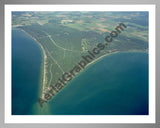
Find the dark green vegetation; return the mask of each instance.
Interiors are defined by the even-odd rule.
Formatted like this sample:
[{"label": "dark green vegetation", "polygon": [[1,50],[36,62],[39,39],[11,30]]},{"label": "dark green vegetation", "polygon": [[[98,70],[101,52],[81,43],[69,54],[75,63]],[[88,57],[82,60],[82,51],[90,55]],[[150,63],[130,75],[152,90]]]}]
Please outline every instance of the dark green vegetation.
[{"label": "dark green vegetation", "polygon": [[12,12],[12,26],[20,28],[26,32],[39,42],[42,48],[44,56],[44,67],[43,73],[44,73],[42,85],[44,86],[41,89],[43,94],[50,85],[54,85],[62,75],[65,72],[69,71],[81,60],[81,56],[86,54],[87,50],[91,50],[99,43],[106,43],[105,38],[118,24],[123,22],[128,28],[123,32],[116,38],[114,38],[112,42],[105,48],[105,50],[98,55],[97,58],[104,55],[114,52],[125,51],[148,51],[148,12]]}]

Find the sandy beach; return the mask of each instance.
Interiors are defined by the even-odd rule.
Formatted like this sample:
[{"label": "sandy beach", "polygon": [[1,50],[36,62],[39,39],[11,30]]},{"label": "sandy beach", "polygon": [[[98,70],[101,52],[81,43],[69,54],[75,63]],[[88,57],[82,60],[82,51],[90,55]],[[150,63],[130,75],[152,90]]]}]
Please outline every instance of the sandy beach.
[{"label": "sandy beach", "polygon": [[[47,65],[46,64],[47,60],[47,56],[45,50],[39,41],[36,40],[38,39],[36,39],[31,35],[22,29],[19,30],[21,30],[31,37],[35,42],[38,42],[36,43],[40,46],[43,53],[43,63],[42,72],[43,70],[42,75],[42,79],[43,79],[41,84],[40,87],[40,97],[43,99],[45,99],[44,96],[45,87],[47,83],[46,79]],[[86,65],[86,68],[90,66],[89,65],[93,64],[104,57],[107,56],[121,52],[122,51],[113,51],[115,52],[107,53],[95,59],[91,62]],[[137,50],[131,50],[132,53],[133,52],[137,52]],[[81,72],[76,75],[73,79],[76,77],[77,77],[77,75],[81,73],[83,70]],[[130,52],[131,51],[126,51],[126,52]],[[63,90],[66,86],[63,88],[62,88]],[[59,91],[61,91],[60,89]]]},{"label": "sandy beach", "polygon": [[[30,36],[34,41],[37,42],[37,44],[40,46],[43,53],[43,74],[42,75],[43,75],[42,85],[40,86],[40,91],[41,91],[41,94],[40,95],[42,99],[44,99],[44,93],[43,93],[45,88],[45,85],[46,85],[46,75],[45,74],[46,74],[46,61],[47,61],[47,56],[43,47],[39,41],[36,40],[34,37],[22,29],[20,29],[22,31],[25,32],[27,35]],[[41,86],[43,87],[41,88]],[[19,28],[18,28],[19,29]]]}]

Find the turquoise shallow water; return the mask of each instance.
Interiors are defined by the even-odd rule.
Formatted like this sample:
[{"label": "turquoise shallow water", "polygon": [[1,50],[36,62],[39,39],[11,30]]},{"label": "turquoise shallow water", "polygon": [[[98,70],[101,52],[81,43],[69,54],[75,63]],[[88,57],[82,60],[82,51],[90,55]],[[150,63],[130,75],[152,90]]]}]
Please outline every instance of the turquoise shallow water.
[{"label": "turquoise shallow water", "polygon": [[39,46],[36,43],[33,39],[32,39],[26,34],[18,29],[12,28],[12,114],[15,115],[23,115],[34,114],[33,108],[33,104],[35,104],[37,102],[40,77],[40,70],[42,58],[42,53]]},{"label": "turquoise shallow water", "polygon": [[65,89],[64,89],[58,94],[52,100],[48,102],[47,107],[43,109],[38,114],[39,107],[36,105],[37,101],[40,83],[40,69],[42,61],[42,53],[38,44],[27,35],[23,32],[17,29],[13,29],[12,32],[12,115],[25,115],[40,114],[63,115],[148,115],[148,54],[140,52],[130,52],[114,54],[105,57],[93,64],[88,67],[69,83]]},{"label": "turquoise shallow water", "polygon": [[51,101],[49,103],[51,110],[51,114],[62,115],[148,115],[148,54],[140,52],[133,52],[125,53],[120,53],[111,55],[105,57],[99,61],[91,65],[81,73],[67,85],[67,87],[63,90]]}]

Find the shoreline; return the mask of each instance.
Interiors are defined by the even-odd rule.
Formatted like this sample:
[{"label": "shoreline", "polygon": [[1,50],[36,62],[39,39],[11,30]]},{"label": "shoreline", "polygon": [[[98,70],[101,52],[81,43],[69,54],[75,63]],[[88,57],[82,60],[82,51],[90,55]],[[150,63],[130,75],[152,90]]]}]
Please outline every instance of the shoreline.
[{"label": "shoreline", "polygon": [[[42,99],[46,99],[44,97],[44,93],[43,93],[45,86],[46,78],[46,74],[45,76],[46,72],[46,64],[47,56],[43,47],[41,43],[35,38],[24,30],[20,28],[14,27],[15,28],[16,28],[22,31],[32,38],[41,48],[43,55],[42,62],[43,60],[41,70],[40,81],[40,85],[39,94]],[[85,69],[84,69],[78,73],[74,78],[73,76],[73,79],[67,83],[66,82],[66,86],[65,86],[61,89],[60,89],[58,93],[57,92],[53,98],[55,98],[59,92],[61,92],[65,87],[66,89],[66,87],[70,82],[76,78],[86,69],[91,65],[99,61],[105,57],[111,55],[120,53],[124,52],[128,53],[126,52],[144,52],[148,53],[148,50],[145,51],[144,49],[144,51],[140,50],[130,50],[126,51],[116,51],[109,53],[107,53],[95,59],[86,65]],[[42,81],[41,79],[42,77]]]},{"label": "shoreline", "polygon": [[89,66],[99,61],[105,57],[116,54],[123,53],[131,53],[129,52],[134,53],[140,53],[138,52],[143,53],[147,53],[148,55],[148,51],[134,50],[130,50],[128,51],[117,51],[110,53],[105,54],[99,57],[86,65],[85,69],[84,69],[78,73],[75,77],[73,77],[71,81],[67,82],[65,86],[63,86],[63,88],[58,91],[59,92],[55,94],[55,96],[50,100],[53,100],[59,93],[65,89],[68,85],[69,84],[75,79],[79,77],[78,76],[82,73],[88,68],[89,68]]},{"label": "shoreline", "polygon": [[[45,67],[47,56],[43,47],[39,41],[38,42],[36,38],[35,38],[27,32],[24,30],[20,28],[14,27],[12,27],[18,29],[22,31],[26,34],[38,44],[39,47],[40,45],[40,48],[43,54],[42,53],[43,58],[42,56],[42,61],[41,70],[40,68],[41,72],[40,79],[39,95],[43,100],[44,96],[44,93],[43,95],[44,88],[46,77],[45,75],[46,71],[46,67]],[[41,78],[42,76],[42,80],[41,82]]]},{"label": "shoreline", "polygon": [[97,58],[91,62],[87,64],[86,69],[89,65],[93,64],[98,61],[102,59],[104,58],[102,57],[104,57],[115,54],[122,53],[136,52],[148,53],[148,51],[134,50],[129,50],[127,51],[117,51],[110,53],[105,54]]},{"label": "shoreline", "polygon": [[[135,53],[141,52],[144,53],[148,53],[145,51],[134,50],[131,50],[127,51],[116,51],[111,53],[105,54],[101,56],[89,63],[88,64],[86,67],[86,68],[90,65],[95,64],[93,63],[97,62],[107,56],[113,55],[114,54],[125,53],[134,52],[132,53],[136,52]],[[82,69],[82,71],[83,71],[83,70]]]}]

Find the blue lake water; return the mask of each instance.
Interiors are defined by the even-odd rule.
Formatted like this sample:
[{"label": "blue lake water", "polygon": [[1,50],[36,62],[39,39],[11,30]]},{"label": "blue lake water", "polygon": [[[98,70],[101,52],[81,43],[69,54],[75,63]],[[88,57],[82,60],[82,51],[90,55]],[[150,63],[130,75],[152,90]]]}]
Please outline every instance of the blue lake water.
[{"label": "blue lake water", "polygon": [[[36,42],[23,32],[17,29],[13,29],[12,32],[12,115],[27,115],[38,114],[64,115],[148,115],[148,54],[140,52],[126,52],[114,54],[107,56],[103,58],[97,62],[91,65],[84,70],[75,78],[60,92],[50,101],[47,104],[48,107],[43,109],[40,114],[36,110],[40,108],[34,104],[38,104],[37,101],[40,83],[40,78],[42,58],[42,52],[40,48]],[[48,109],[50,110],[43,110]]]},{"label": "blue lake water", "polygon": [[91,65],[70,82],[65,89],[60,92],[51,102],[49,102],[51,109],[51,114],[62,115],[148,115],[148,54],[140,52],[127,52],[125,53],[119,53],[107,56],[103,58],[99,61]]},{"label": "blue lake water", "polygon": [[12,114],[15,115],[24,115],[33,114],[33,104],[35,104],[37,102],[40,77],[40,71],[42,60],[42,53],[40,48],[33,39],[31,39],[28,35],[21,31],[15,28],[12,28]]}]

